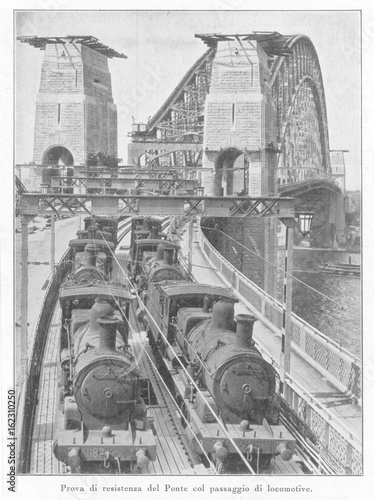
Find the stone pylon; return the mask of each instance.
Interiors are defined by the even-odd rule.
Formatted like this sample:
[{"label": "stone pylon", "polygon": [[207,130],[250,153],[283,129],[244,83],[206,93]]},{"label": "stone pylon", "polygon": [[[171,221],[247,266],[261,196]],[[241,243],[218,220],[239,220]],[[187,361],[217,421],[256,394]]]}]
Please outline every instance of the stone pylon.
[{"label": "stone pylon", "polygon": [[59,165],[81,165],[86,163],[88,157],[101,151],[108,155],[117,156],[117,112],[112,96],[111,77],[108,66],[108,57],[126,57],[101,44],[95,37],[72,37],[61,38],[20,37],[21,41],[26,42],[45,51],[42,66],[39,94],[37,95],[33,159],[36,164]]},{"label": "stone pylon", "polygon": [[[252,196],[263,196],[275,193],[275,172],[277,160],[276,150],[273,146],[277,144],[276,129],[276,111],[272,99],[268,56],[258,42],[241,40],[238,36],[238,40],[223,40],[217,42],[216,54],[213,61],[211,85],[205,104],[203,159],[203,166],[212,170],[205,171],[202,179],[207,194],[220,195],[228,195],[243,192]],[[244,177],[233,171],[234,167],[242,167],[243,163],[249,169]]]}]

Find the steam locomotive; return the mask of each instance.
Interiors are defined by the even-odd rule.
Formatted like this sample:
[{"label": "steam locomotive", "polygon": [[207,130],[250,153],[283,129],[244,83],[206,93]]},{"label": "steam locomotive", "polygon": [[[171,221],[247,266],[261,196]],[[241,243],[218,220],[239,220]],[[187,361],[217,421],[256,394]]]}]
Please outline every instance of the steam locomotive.
[{"label": "steam locomotive", "polygon": [[133,298],[123,285],[110,280],[112,269],[112,253],[116,244],[117,222],[109,219],[95,217],[85,219],[85,229],[77,233],[78,238],[69,242],[72,252],[72,268],[70,274],[61,287],[59,298],[62,312],[60,339],[60,367],[59,404],[57,410],[57,433],[54,445],[54,453],[57,459],[67,464],[72,473],[78,473],[89,464],[99,464],[109,470],[117,469],[120,474],[125,467],[137,472],[145,471],[150,461],[156,459],[156,443],[147,415],[147,408],[142,397],[144,383],[135,358],[129,349],[128,330],[130,308]]},{"label": "steam locomotive", "polygon": [[[280,410],[276,395],[276,376],[273,367],[263,359],[252,338],[255,317],[250,315],[234,315],[234,305],[238,301],[229,289],[192,282],[181,269],[176,259],[177,245],[167,241],[161,242],[146,266],[136,268],[136,282],[142,284],[141,304],[137,314],[138,320],[144,323],[159,366],[165,369],[179,406],[182,420],[191,449],[199,455],[208,454],[220,472],[225,471],[239,450],[255,468],[268,465],[271,458],[278,454],[285,462],[293,456],[295,440],[285,427],[278,423]],[[224,423],[226,434],[217,419]],[[228,432],[236,447],[227,437]]]}]

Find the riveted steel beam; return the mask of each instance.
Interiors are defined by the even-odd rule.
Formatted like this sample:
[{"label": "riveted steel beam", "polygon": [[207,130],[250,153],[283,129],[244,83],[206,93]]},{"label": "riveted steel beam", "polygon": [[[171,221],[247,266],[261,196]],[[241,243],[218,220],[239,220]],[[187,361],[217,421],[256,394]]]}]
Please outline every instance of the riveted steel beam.
[{"label": "riveted steel beam", "polygon": [[139,215],[182,215],[191,216],[198,215],[210,217],[262,217],[273,216],[281,218],[294,218],[294,199],[284,197],[269,197],[253,198],[236,196],[224,197],[189,196],[190,195],[170,196],[148,195],[144,196],[130,195],[94,195],[86,194],[82,195],[70,194],[34,194],[26,193],[21,196],[20,212],[22,216],[35,216],[39,214],[49,214],[54,213],[60,215],[68,214],[72,215],[86,213],[104,216]]},{"label": "riveted steel beam", "polygon": [[46,187],[48,194],[67,194],[75,188],[84,191],[79,191],[83,194],[89,194],[92,189],[91,194],[130,194],[131,190],[136,190],[141,189],[159,191],[169,191],[175,189],[184,189],[188,191],[193,191],[198,185],[197,180],[180,178],[156,178],[141,176],[137,177],[121,178],[93,177],[52,177],[50,187]]}]

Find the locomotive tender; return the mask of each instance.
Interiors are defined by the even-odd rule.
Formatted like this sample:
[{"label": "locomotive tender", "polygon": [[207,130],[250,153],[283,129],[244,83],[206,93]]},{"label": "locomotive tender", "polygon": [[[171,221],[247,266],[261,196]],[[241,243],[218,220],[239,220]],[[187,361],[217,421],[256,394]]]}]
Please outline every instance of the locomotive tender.
[{"label": "locomotive tender", "polygon": [[130,305],[133,298],[123,285],[110,281],[112,266],[112,253],[116,240],[117,223],[96,217],[85,219],[86,229],[77,233],[78,238],[70,242],[73,256],[72,272],[61,286],[60,297],[62,316],[60,343],[60,378],[59,395],[60,403],[57,410],[57,433],[53,451],[58,460],[65,462],[73,473],[78,473],[89,463],[101,464],[107,469],[115,467],[120,472],[130,464],[133,471],[138,472],[144,471],[150,460],[156,459],[156,442],[147,417],[147,408],[141,396],[142,388],[142,376],[128,345],[128,328]]}]

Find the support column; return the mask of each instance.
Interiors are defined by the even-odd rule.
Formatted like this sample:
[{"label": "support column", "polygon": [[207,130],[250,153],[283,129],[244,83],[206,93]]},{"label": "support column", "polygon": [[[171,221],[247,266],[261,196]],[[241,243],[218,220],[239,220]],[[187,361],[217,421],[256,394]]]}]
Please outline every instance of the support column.
[{"label": "support column", "polygon": [[20,351],[18,354],[19,358],[17,360],[20,364],[20,373],[17,366],[17,372],[21,374],[21,381],[25,379],[27,371],[28,355],[28,218],[22,215],[21,220],[21,294],[21,328]]},{"label": "support column", "polygon": [[335,213],[336,235],[336,240],[338,245],[342,245],[346,244],[345,231],[345,216],[344,197],[344,193],[338,193],[335,197],[336,208]]},{"label": "support column", "polygon": [[281,346],[281,357],[280,390],[281,394],[285,395],[285,386],[287,374],[290,374],[291,356],[291,327],[292,323],[291,319],[292,309],[292,295],[293,251],[294,225],[294,219],[289,219],[281,221],[286,225],[286,240],[285,259],[284,266],[285,272],[283,290],[283,310],[282,323]]},{"label": "support column", "polygon": [[222,189],[222,170],[217,171],[217,170],[213,172],[213,190],[212,195],[215,196],[223,196]]},{"label": "support column", "polygon": [[52,214],[51,219],[51,257],[50,261],[51,265],[51,272],[53,273],[55,269],[55,214]]},{"label": "support column", "polygon": [[192,262],[193,242],[193,218],[191,215],[189,222],[189,244],[188,263],[188,273],[191,274],[192,272]]}]

